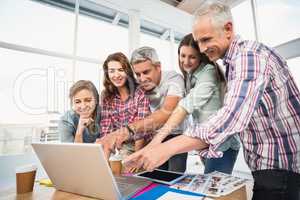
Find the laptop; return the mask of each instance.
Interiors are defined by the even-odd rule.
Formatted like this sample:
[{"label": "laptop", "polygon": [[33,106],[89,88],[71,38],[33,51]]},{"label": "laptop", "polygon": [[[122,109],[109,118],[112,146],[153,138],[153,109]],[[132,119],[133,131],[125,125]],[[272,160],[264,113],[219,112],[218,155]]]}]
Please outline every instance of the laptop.
[{"label": "laptop", "polygon": [[108,164],[105,158],[101,144],[55,143],[33,143],[32,145],[41,163],[56,189],[59,190],[73,193],[96,198],[108,200],[118,200],[129,199],[134,193],[150,184],[150,182],[136,177],[124,176],[114,177]]}]

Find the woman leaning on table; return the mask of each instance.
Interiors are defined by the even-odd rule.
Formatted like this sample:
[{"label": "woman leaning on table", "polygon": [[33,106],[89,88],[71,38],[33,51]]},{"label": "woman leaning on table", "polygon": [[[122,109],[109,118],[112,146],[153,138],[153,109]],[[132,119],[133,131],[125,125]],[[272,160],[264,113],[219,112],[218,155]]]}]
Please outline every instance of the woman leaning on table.
[{"label": "woman leaning on table", "polygon": [[68,110],[61,118],[58,126],[58,130],[61,136],[61,141],[64,142],[87,143],[91,143],[95,142],[100,135],[100,129],[99,124],[100,120],[99,97],[98,91],[92,82],[87,80],[80,80],[75,83],[70,89],[69,95],[71,106],[71,110]]}]

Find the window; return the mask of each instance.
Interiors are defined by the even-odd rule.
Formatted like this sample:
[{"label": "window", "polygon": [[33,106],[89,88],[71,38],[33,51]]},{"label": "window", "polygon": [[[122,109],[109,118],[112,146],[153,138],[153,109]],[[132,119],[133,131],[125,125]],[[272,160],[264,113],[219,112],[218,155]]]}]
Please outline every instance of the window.
[{"label": "window", "polygon": [[174,43],[174,59],[175,71],[181,74],[182,72],[180,70],[178,60],[178,51],[179,43]]},{"label": "window", "polygon": [[43,5],[43,4],[28,0],[0,0],[0,40],[5,42],[37,48],[71,54],[73,46],[73,36],[75,16],[74,13],[48,6]]},{"label": "window", "polygon": [[261,0],[257,0],[258,13],[260,29],[261,37],[262,42],[263,42],[270,46],[276,46],[280,44],[300,37],[300,28],[299,24],[300,12],[300,1],[294,0],[285,1],[281,0],[275,0],[269,1]]},{"label": "window", "polygon": [[171,70],[175,70],[176,68],[175,61],[174,63],[174,58],[175,56],[173,51],[171,51],[171,46],[170,41],[164,40],[148,35],[141,33],[140,42],[140,46],[148,46],[153,48],[157,51],[160,62],[161,60],[162,70],[166,71]]},{"label": "window", "polygon": [[76,63],[75,74],[75,81],[80,80],[89,80],[93,82],[93,83],[99,91],[103,90],[102,81],[103,83],[103,75],[104,73],[102,69],[102,64],[96,64],[84,62],[78,62]]},{"label": "window", "polygon": [[243,39],[251,40],[255,40],[255,36],[253,20],[252,14],[250,1],[248,0],[245,1],[232,8],[232,13],[234,22],[235,32],[243,37]]},{"label": "window", "polygon": [[46,116],[48,111],[56,111],[63,112],[68,107],[65,103],[67,97],[65,92],[70,84],[70,71],[72,68],[72,61],[70,60],[35,54],[9,50],[0,48],[0,66],[6,66],[2,68],[10,70],[2,70],[0,76],[1,83],[0,90],[1,101],[0,108],[4,114],[0,116],[0,123],[22,123],[40,123],[45,122]]},{"label": "window", "polygon": [[97,59],[104,61],[108,55],[117,52],[121,52],[128,56],[128,29],[118,26],[113,25],[106,22],[91,18],[91,17],[80,15],[79,19],[78,30],[78,46],[77,44],[78,51],[77,55],[84,57],[89,57]]},{"label": "window", "polygon": [[299,69],[300,63],[300,57],[295,58],[291,59],[290,59],[287,61],[289,68],[296,83],[298,87],[299,90],[300,88],[300,67]]},{"label": "window", "polygon": [[68,90],[71,84],[70,79],[70,69],[72,69],[72,62],[71,60],[17,51],[0,48],[0,64],[3,68],[0,74],[1,85],[0,88],[0,96],[1,100],[0,109],[3,114],[0,117],[0,154],[20,154],[31,150],[30,145],[32,141],[41,141],[51,113],[63,113],[69,106],[69,101],[67,95]]}]

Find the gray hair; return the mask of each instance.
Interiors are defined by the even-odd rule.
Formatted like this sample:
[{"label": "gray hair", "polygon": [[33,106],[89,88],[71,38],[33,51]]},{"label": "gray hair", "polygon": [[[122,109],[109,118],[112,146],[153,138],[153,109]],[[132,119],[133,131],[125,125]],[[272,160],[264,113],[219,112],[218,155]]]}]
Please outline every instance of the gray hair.
[{"label": "gray hair", "polygon": [[217,28],[221,27],[227,23],[228,22],[233,22],[232,14],[229,6],[222,2],[218,0],[207,0],[195,11],[194,16],[194,23],[196,23],[198,19],[202,17],[203,16],[208,15],[212,21],[213,25]]},{"label": "gray hair", "polygon": [[144,46],[145,47],[141,47],[133,51],[130,62],[132,65],[147,61],[148,60],[152,62],[152,64],[157,65],[155,64],[160,64],[160,62],[157,53],[155,49],[150,47]]}]

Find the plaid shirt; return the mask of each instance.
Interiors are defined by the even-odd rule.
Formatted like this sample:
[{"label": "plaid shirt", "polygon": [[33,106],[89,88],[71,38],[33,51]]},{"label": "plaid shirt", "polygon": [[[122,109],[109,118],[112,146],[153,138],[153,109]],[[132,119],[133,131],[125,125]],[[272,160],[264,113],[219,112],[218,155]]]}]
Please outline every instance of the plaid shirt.
[{"label": "plaid shirt", "polygon": [[[129,96],[129,97],[126,101],[122,101],[119,95],[115,95],[112,99],[104,99],[101,104],[102,109],[101,110],[101,123],[100,121],[101,129],[101,134],[107,134],[118,129],[123,127],[133,122],[144,118],[150,114],[149,103],[148,98],[144,95],[144,91],[140,88],[137,88],[134,93],[134,94]],[[138,138],[142,138],[146,133],[140,133]]]},{"label": "plaid shirt", "polygon": [[237,36],[231,44],[223,59],[224,64],[226,67],[226,73],[228,81],[228,91],[225,97],[224,106],[212,117],[205,123],[190,127],[185,133],[186,135],[199,138],[210,144],[208,149],[200,153],[209,157],[218,157],[222,156],[222,152],[218,151],[219,145],[229,136],[238,133],[244,148],[244,156],[247,163],[252,171],[267,169],[284,169],[298,173],[300,172],[300,93],[291,75],[285,60],[281,57],[272,49],[267,47],[260,43],[242,40]]}]

